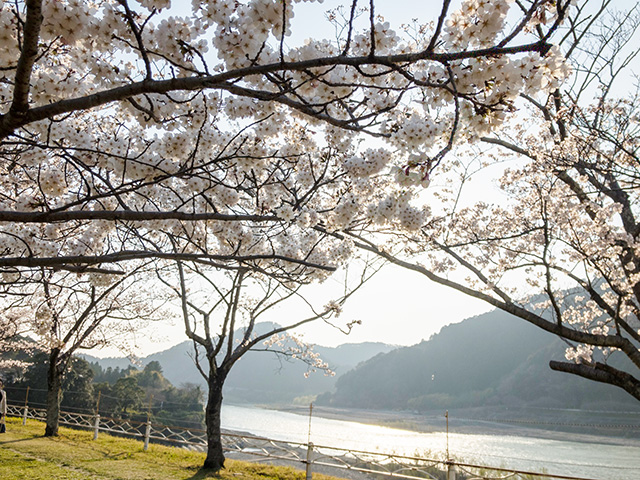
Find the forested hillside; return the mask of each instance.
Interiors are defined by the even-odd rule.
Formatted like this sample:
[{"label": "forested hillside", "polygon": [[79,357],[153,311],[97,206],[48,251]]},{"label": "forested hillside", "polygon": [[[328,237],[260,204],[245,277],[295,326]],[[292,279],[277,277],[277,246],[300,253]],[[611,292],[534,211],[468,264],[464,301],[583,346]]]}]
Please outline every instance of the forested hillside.
[{"label": "forested hillside", "polygon": [[[318,404],[346,407],[424,411],[440,409],[497,405],[556,407],[561,408],[630,408],[637,403],[631,396],[614,388],[550,370],[548,363],[550,359],[561,359],[567,345],[555,337],[521,320],[499,311],[494,311],[446,327],[428,340],[414,346],[402,348],[374,357],[337,379],[335,391],[321,395],[317,400]],[[612,358],[615,364],[623,359]]]},{"label": "forested hillside", "polygon": [[[378,342],[367,342],[356,344],[344,344],[337,347],[315,346],[314,350],[328,363],[335,376],[329,376],[320,371],[313,372],[306,378],[307,365],[299,361],[294,361],[270,352],[250,352],[241,358],[232,370],[225,384],[225,400],[232,402],[253,402],[262,403],[291,402],[297,399],[306,402],[311,401],[317,394],[333,389],[337,378],[360,363],[380,353],[391,351],[396,347]],[[201,385],[204,381],[193,361],[193,343],[186,341],[169,349],[140,359],[142,366],[154,361],[160,364],[166,378],[175,385],[189,383]],[[125,369],[131,364],[127,358],[110,358],[100,359],[85,355],[86,360],[99,363],[103,369]],[[256,325],[258,331],[270,328],[272,324]]]}]

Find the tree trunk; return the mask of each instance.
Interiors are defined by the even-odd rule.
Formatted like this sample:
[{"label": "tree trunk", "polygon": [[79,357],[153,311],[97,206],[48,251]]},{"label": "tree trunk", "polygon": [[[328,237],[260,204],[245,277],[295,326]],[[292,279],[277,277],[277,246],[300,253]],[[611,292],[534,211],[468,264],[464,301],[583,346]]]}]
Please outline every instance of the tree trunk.
[{"label": "tree trunk", "polygon": [[60,408],[62,393],[62,371],[59,367],[59,349],[53,349],[49,356],[49,362],[47,378],[47,391],[46,414],[46,421],[45,436],[58,436]]},{"label": "tree trunk", "polygon": [[217,472],[223,468],[225,459],[222,447],[221,434],[221,410],[223,397],[222,391],[224,379],[210,371],[208,383],[208,398],[205,413],[205,417],[207,436],[207,455],[203,467]]}]

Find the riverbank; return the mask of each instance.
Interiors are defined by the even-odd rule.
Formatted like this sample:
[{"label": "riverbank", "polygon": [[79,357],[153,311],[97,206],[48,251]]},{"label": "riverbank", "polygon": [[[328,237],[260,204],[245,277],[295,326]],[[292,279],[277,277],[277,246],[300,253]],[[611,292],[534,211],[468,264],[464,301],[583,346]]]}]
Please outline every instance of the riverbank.
[{"label": "riverbank", "polygon": [[[226,460],[224,469],[215,473],[202,468],[206,454],[184,449],[159,445],[152,443],[146,451],[139,440],[117,437],[101,432],[99,438],[94,439],[92,431],[71,429],[61,426],[57,437],[43,437],[44,422],[29,419],[24,426],[21,419],[10,416],[7,420],[7,432],[0,435],[0,480],[141,480],[145,479],[166,480],[305,480],[305,472],[299,468],[272,466],[233,460]],[[329,477],[314,472],[314,480],[341,480],[334,477]]]},{"label": "riverbank", "polygon": [[[399,416],[397,412],[374,412],[366,410],[354,410],[315,408],[310,422],[309,408],[289,407],[281,410],[227,404],[222,411],[222,423],[227,429],[249,431],[255,436],[303,445],[311,441],[318,450],[349,450],[434,459],[452,458],[463,463],[533,472],[547,472],[555,475],[596,479],[637,480],[640,469],[640,442],[633,440],[551,433],[509,425],[505,428],[498,424],[490,431],[486,424],[474,425],[470,422],[464,422],[464,433],[457,427],[447,436],[439,425],[431,425],[424,433],[388,427],[392,421],[396,426],[399,418],[404,422],[416,416],[410,412]],[[452,427],[463,423],[455,416]],[[442,418],[438,414],[436,421]]]},{"label": "riverbank", "polygon": [[[448,412],[448,423],[444,412],[430,412],[422,413],[357,409],[348,409],[313,405],[312,416],[330,419],[348,421],[424,433],[446,432],[448,427],[450,433],[482,435],[509,435],[544,439],[640,447],[640,413],[630,412],[610,413],[606,416],[599,412],[567,411],[569,410],[546,411],[544,415],[533,416],[529,411],[514,409],[498,412],[494,409],[484,408],[452,410]],[[263,407],[305,416],[309,415],[309,406],[280,405]]]}]

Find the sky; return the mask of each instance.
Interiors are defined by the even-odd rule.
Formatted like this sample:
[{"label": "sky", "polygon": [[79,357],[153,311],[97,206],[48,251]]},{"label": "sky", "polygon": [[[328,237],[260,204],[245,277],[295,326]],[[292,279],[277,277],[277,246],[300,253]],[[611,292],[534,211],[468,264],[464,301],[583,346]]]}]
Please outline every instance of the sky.
[{"label": "sky", "polygon": [[[451,289],[434,284],[419,274],[391,265],[387,265],[347,301],[339,317],[330,321],[342,326],[353,320],[361,320],[362,324],[354,326],[348,335],[321,320],[293,331],[298,337],[310,344],[334,347],[345,343],[380,342],[395,345],[412,345],[430,337],[444,326],[490,310],[491,307],[478,300],[466,296]],[[137,346],[136,355],[141,357],[160,351],[187,340],[181,318],[176,311],[176,316],[164,322],[154,323],[152,327],[139,332],[136,340]],[[311,286],[307,297],[321,307],[329,300],[339,297],[344,285],[337,279],[329,279],[322,285]],[[284,324],[290,324],[308,316],[308,310],[293,302],[289,302],[262,320]],[[103,349],[90,353],[96,356],[123,356],[117,350]]]}]

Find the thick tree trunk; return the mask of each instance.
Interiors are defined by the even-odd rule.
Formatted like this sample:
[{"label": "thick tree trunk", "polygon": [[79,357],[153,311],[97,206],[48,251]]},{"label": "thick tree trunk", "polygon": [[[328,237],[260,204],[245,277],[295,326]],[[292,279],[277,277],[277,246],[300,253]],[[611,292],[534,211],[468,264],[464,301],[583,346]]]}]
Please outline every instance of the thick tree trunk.
[{"label": "thick tree trunk", "polygon": [[225,459],[222,447],[221,434],[221,410],[223,397],[222,392],[224,378],[220,378],[214,374],[210,372],[208,384],[208,398],[205,413],[206,428],[207,434],[207,456],[204,463],[204,468],[212,470],[216,472],[223,468]]},{"label": "thick tree trunk", "polygon": [[62,395],[62,372],[59,368],[59,349],[54,349],[50,352],[47,379],[47,393],[46,416],[46,421],[45,436],[58,436],[60,406]]}]

